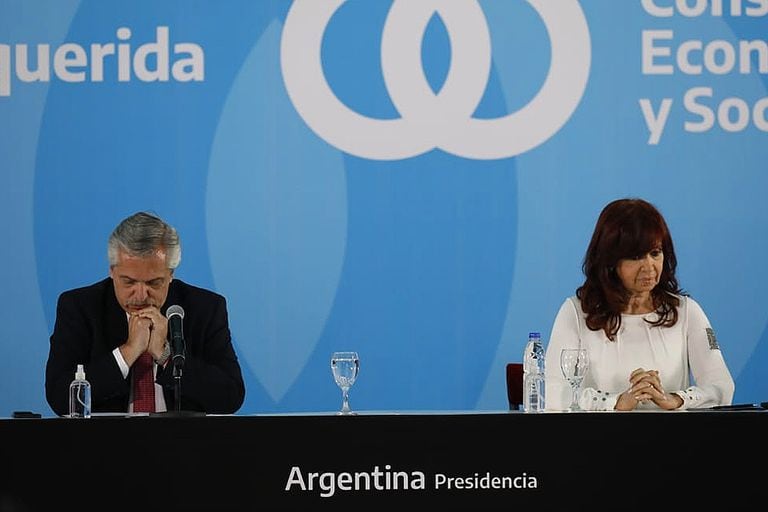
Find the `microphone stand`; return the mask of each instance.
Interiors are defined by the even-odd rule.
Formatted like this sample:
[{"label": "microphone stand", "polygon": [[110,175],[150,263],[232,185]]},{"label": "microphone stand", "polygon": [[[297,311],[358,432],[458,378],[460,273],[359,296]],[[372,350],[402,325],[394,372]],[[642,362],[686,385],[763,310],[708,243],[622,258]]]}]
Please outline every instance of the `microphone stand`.
[{"label": "microphone stand", "polygon": [[173,365],[174,391],[174,398],[176,413],[181,413],[181,384],[182,370],[182,366],[183,365],[174,360]]},{"label": "microphone stand", "polygon": [[181,417],[186,417],[205,416],[205,412],[193,411],[181,411],[181,387],[182,381],[181,379],[185,362],[185,357],[178,357],[173,360],[174,393],[175,411],[171,413],[172,416]]},{"label": "microphone stand", "polygon": [[181,379],[183,371],[184,362],[184,358],[178,358],[172,362],[173,366],[174,392],[174,398],[175,406],[173,411],[168,410],[166,412],[150,413],[150,416],[181,417],[199,417],[206,416],[206,412],[194,411],[185,411],[181,410]]}]

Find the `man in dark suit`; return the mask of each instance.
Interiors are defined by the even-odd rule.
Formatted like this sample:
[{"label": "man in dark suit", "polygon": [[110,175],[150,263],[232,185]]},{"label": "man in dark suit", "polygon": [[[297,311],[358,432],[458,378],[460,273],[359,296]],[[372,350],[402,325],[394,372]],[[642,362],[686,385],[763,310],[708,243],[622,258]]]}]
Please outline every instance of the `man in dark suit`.
[{"label": "man in dark suit", "polygon": [[[181,258],[180,240],[175,229],[153,214],[140,212],[125,219],[115,228],[108,241],[109,277],[92,285],[63,292],[58,299],[56,321],[50,340],[50,349],[46,369],[46,398],[53,411],[60,416],[69,414],[69,387],[78,364],[83,364],[92,389],[92,412],[193,411],[209,413],[235,413],[243,403],[245,392],[240,366],[231,341],[225,297],[218,294],[183,282],[172,275]],[[168,336],[168,320],[164,314],[171,304],[183,308],[184,364],[179,377],[175,379]],[[144,359],[154,376],[153,409],[139,409],[133,379]],[[175,403],[177,391],[181,398],[179,406]]]}]

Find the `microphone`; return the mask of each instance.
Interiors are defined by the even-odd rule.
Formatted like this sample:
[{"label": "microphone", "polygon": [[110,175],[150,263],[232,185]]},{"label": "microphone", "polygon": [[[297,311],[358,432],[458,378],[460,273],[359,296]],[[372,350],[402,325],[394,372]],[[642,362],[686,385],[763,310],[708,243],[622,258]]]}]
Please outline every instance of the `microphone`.
[{"label": "microphone", "polygon": [[183,334],[183,325],[184,311],[182,307],[178,305],[172,305],[167,309],[166,314],[168,321],[168,325],[171,348],[171,355],[174,368],[182,369],[185,361],[185,342]]}]

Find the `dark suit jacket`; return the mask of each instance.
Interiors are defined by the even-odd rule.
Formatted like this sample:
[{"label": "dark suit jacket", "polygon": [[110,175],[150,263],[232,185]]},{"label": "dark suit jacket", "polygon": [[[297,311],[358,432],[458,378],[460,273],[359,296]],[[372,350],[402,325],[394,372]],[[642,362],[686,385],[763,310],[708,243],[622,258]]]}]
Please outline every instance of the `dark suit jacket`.
[{"label": "dark suit jacket", "polygon": [[[69,389],[77,364],[84,364],[87,379],[92,385],[92,412],[126,412],[128,408],[131,374],[125,379],[111,351],[127,341],[128,329],[126,314],[117,302],[111,277],[92,285],[64,292],[58,299],[56,321],[50,340],[50,349],[46,369],[46,398],[53,411],[60,416],[68,414]],[[225,297],[213,292],[187,284],[175,277],[170,284],[169,291],[162,313],[171,305],[176,304],[184,308],[183,329],[186,346],[185,363],[181,378],[181,410],[211,413],[234,413],[242,406],[245,392],[240,366],[231,341]],[[163,386],[166,403],[169,411],[175,410],[173,369],[169,361],[165,368],[158,368],[157,382]]]}]

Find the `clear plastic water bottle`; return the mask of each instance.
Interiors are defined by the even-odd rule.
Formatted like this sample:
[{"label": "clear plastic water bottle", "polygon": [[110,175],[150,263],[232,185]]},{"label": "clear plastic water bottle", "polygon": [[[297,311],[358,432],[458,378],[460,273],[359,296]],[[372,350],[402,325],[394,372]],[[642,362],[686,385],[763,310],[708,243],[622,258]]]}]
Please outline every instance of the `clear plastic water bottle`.
[{"label": "clear plastic water bottle", "polygon": [[83,364],[78,364],[74,380],[71,382],[69,392],[69,418],[91,418],[91,388],[90,384],[86,379],[84,368]]},{"label": "clear plastic water bottle", "polygon": [[545,353],[539,332],[530,332],[528,341],[525,347],[523,359],[523,412],[540,412],[545,410],[545,378],[544,373]]}]

